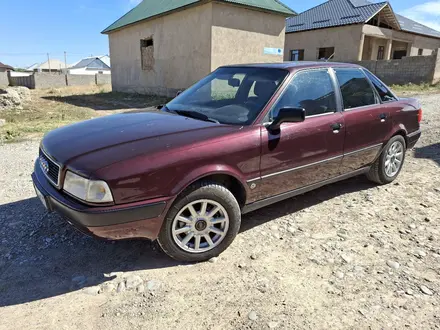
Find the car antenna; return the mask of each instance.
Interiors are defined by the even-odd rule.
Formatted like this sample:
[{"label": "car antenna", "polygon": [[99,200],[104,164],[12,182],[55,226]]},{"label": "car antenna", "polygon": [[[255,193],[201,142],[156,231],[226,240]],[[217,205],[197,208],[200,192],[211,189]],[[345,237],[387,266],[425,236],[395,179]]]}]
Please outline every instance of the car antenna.
[{"label": "car antenna", "polygon": [[334,56],[335,54],[334,52],[327,60],[326,58],[326,62],[330,61]]},{"label": "car antenna", "polygon": [[325,60],[326,62],[330,61],[333,57],[334,55],[335,57],[335,53],[331,54],[329,58]]}]

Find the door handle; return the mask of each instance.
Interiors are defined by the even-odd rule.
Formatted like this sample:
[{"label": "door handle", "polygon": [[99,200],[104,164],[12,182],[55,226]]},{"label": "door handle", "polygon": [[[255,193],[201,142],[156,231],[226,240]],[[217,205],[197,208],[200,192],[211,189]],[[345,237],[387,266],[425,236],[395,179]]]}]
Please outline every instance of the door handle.
[{"label": "door handle", "polygon": [[332,123],[331,128],[335,134],[339,133],[339,132],[343,126],[341,123],[336,123],[334,124],[333,125]]},{"label": "door handle", "polygon": [[388,114],[383,113],[379,115],[379,119],[380,117],[381,122],[385,122],[388,116],[386,115]]}]

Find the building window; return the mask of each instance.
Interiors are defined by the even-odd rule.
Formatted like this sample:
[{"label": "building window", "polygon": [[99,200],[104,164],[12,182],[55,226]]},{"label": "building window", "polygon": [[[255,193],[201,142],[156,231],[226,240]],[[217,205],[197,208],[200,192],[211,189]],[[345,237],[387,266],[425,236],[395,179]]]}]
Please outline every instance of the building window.
[{"label": "building window", "polygon": [[304,59],[304,49],[301,49],[297,50],[291,50],[291,54],[290,59],[292,61],[303,61]]},{"label": "building window", "polygon": [[148,71],[153,70],[155,60],[154,59],[154,44],[152,36],[151,38],[143,39],[140,41],[141,53],[141,60],[142,70],[144,70]]},{"label": "building window", "polygon": [[378,51],[377,60],[382,60],[384,59],[385,47],[383,46],[379,46]]},{"label": "building window", "polygon": [[334,47],[328,47],[324,48],[319,48],[318,50],[318,54],[317,58],[320,60],[327,60],[334,57],[335,49]]},{"label": "building window", "polygon": [[402,59],[402,58],[407,56],[407,51],[405,50],[395,50],[393,53],[393,59]]},{"label": "building window", "polygon": [[418,56],[422,56],[423,54],[423,49],[418,49]]}]

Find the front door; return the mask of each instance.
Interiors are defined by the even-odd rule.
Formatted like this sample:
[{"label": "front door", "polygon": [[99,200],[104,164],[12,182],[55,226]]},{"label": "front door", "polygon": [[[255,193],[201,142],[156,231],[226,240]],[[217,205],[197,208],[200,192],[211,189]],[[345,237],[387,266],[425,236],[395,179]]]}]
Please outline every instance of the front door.
[{"label": "front door", "polygon": [[344,109],[343,113],[346,130],[346,136],[344,148],[344,157],[341,169],[341,173],[346,173],[351,172],[371,164],[375,159],[380,151],[385,140],[390,131],[391,127],[390,108],[382,105],[379,100],[379,96],[374,92],[373,87],[363,70],[356,68],[335,68],[335,73],[341,90]]},{"label": "front door", "polygon": [[342,158],[345,133],[345,126],[343,116],[337,109],[335,94],[335,85],[327,69],[302,70],[296,74],[278,101],[269,114],[269,120],[274,119],[280,109],[286,107],[300,107],[306,109],[306,120],[301,123],[283,123],[279,132],[271,132],[265,127],[261,127],[262,133],[261,179],[258,191],[259,199],[265,198],[310,185],[339,175],[340,166]]}]

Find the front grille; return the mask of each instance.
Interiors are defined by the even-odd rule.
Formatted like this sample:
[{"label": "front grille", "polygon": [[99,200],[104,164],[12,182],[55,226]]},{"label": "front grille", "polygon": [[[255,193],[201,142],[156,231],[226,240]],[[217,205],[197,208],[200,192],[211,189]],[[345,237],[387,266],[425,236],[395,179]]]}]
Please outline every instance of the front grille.
[{"label": "front grille", "polygon": [[40,166],[43,172],[49,180],[52,183],[58,187],[59,185],[60,166],[57,164],[50,158],[40,149],[39,156],[39,160]]}]

